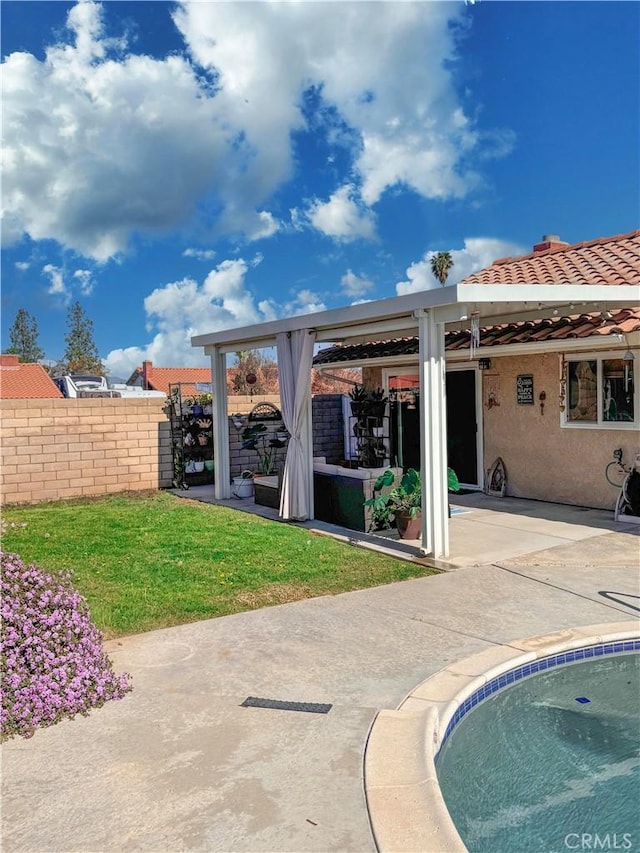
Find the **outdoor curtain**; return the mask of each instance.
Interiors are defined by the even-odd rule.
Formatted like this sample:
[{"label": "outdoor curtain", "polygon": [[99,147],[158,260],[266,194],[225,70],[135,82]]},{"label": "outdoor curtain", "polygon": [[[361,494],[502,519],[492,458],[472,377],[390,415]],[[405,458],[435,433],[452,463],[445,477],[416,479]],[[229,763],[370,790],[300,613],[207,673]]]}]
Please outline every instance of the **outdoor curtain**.
[{"label": "outdoor curtain", "polygon": [[277,353],[282,415],[285,426],[290,434],[283,475],[280,505],[280,516],[285,519],[305,520],[309,518],[312,469],[311,429],[308,422],[312,363],[316,332],[304,329],[277,335]]}]

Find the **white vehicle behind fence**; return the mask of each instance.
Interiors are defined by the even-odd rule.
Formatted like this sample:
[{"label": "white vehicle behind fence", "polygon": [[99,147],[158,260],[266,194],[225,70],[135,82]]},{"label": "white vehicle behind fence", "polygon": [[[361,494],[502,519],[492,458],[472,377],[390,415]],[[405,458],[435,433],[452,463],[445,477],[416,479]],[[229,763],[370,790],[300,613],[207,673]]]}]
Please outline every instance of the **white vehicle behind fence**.
[{"label": "white vehicle behind fence", "polygon": [[116,383],[109,385],[106,378],[98,375],[82,374],[72,374],[55,378],[54,381],[66,398],[90,397],[135,398],[161,397],[166,399],[166,393],[159,391],[145,390],[139,387],[127,385],[123,383]]}]

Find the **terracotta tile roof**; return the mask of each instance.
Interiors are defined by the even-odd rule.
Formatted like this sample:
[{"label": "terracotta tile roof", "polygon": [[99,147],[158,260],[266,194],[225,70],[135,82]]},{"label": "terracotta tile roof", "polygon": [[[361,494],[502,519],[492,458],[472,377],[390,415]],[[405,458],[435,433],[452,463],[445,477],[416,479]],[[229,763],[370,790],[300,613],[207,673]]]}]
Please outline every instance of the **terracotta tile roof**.
[{"label": "terracotta tile roof", "polygon": [[63,395],[43,367],[36,363],[20,363],[16,355],[0,355],[0,398],[11,399],[61,398]]},{"label": "terracotta tile roof", "polygon": [[627,284],[640,284],[640,228],[627,234],[593,240],[572,245],[553,243],[541,243],[541,247],[549,244],[550,248],[532,252],[526,256],[500,259],[489,266],[464,278],[460,284],[541,284],[574,283],[614,285]]},{"label": "terracotta tile roof", "polygon": [[[568,340],[593,336],[615,336],[620,333],[627,334],[640,330],[640,309],[623,309],[612,313],[611,319],[603,319],[601,312],[570,317],[561,317],[540,321],[525,321],[486,327],[480,330],[480,347],[506,345],[512,343],[536,343],[560,340]],[[418,354],[418,337],[410,337],[385,341],[369,342],[364,344],[335,346],[321,350],[314,358],[314,365],[330,364],[378,358]],[[469,330],[445,332],[445,348],[447,352],[469,348],[470,340]]]},{"label": "terracotta tile roof", "polygon": [[[161,391],[169,395],[169,384],[182,383],[182,394],[197,394],[196,384],[211,384],[211,368],[183,367],[172,367],[166,368],[156,367],[148,362],[146,366],[147,389]],[[134,384],[136,379],[143,375],[143,367],[137,368],[127,383]]]},{"label": "terracotta tile roof", "polygon": [[[524,321],[488,327],[480,331],[480,345],[489,347],[515,343],[537,343],[584,338],[595,336],[615,336],[621,333],[626,334],[640,330],[640,308],[626,308],[611,313],[611,318],[604,318],[601,312],[565,317],[556,317],[539,321]],[[470,336],[468,330],[447,332],[445,336],[445,346],[447,350],[465,349],[469,347]]]}]

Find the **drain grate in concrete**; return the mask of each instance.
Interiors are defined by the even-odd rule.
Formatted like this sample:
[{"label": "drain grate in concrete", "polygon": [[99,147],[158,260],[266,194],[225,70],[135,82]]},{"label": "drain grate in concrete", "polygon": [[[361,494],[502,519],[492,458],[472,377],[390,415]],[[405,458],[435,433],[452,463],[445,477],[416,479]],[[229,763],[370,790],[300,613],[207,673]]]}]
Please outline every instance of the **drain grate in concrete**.
[{"label": "drain grate in concrete", "polygon": [[254,697],[249,696],[241,705],[241,707],[252,707],[303,712],[325,714],[332,708],[332,704],[309,703],[286,701],[276,700]]}]

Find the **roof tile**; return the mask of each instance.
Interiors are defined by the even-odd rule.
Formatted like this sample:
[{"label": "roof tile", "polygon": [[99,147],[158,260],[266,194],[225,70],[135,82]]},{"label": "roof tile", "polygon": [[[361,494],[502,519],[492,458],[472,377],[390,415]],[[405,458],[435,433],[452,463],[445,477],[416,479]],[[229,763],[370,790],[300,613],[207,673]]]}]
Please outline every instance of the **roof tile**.
[{"label": "roof tile", "polygon": [[[211,368],[185,367],[171,367],[165,368],[149,365],[147,369],[147,380],[149,388],[169,394],[169,385],[180,383],[184,394],[197,394],[196,384],[211,384]],[[138,373],[142,374],[142,368],[138,368]]]},{"label": "roof tile", "polygon": [[572,245],[555,246],[543,251],[535,251],[525,256],[497,260],[489,266],[464,278],[460,284],[602,284],[607,285],[640,284],[640,228],[627,234],[593,240]]},{"label": "roof tile", "polygon": [[[487,327],[480,330],[480,346],[485,347],[504,345],[511,343],[528,343],[586,338],[593,335],[610,335],[627,334],[640,330],[640,308],[618,310],[607,319],[599,312],[568,317],[557,317],[539,322],[523,321]],[[393,356],[418,354],[418,337],[406,338],[352,345],[340,345],[321,350],[314,358],[314,365],[330,364]],[[445,350],[450,351],[470,348],[470,330],[453,330],[445,333]]]},{"label": "roof tile", "polygon": [[60,398],[64,396],[42,366],[36,363],[20,363],[17,356],[2,355],[0,359],[0,398],[7,399],[25,399]]}]

